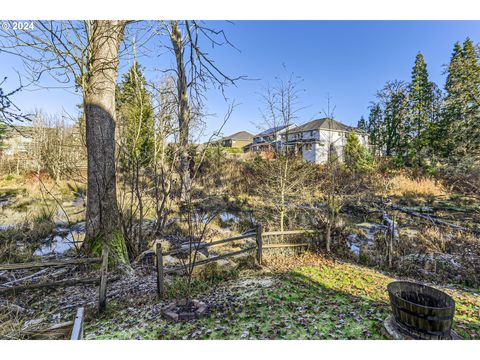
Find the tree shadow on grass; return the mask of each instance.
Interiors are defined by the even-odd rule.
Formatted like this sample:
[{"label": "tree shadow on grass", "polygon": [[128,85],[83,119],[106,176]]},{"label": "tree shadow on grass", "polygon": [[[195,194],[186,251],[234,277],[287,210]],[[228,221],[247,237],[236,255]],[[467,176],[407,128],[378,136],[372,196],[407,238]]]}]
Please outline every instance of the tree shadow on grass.
[{"label": "tree shadow on grass", "polygon": [[188,323],[170,324],[159,329],[157,338],[162,339],[356,339],[385,339],[381,331],[384,318],[388,315],[388,304],[375,301],[332,289],[315,282],[307,276],[293,272],[274,275],[271,284],[252,281],[249,286],[225,289],[218,289],[200,299],[208,302],[211,307],[211,312],[207,317]]}]

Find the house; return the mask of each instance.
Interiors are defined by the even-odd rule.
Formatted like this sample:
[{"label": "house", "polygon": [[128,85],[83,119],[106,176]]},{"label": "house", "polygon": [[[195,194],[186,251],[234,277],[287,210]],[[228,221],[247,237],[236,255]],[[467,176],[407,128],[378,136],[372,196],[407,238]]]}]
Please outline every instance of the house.
[{"label": "house", "polygon": [[365,132],[346,125],[340,122],[330,118],[322,118],[308,122],[293,129],[288,133],[287,146],[296,153],[302,155],[303,159],[310,162],[319,164],[324,163],[328,160],[329,154],[333,154],[341,160],[343,159],[343,150],[346,143],[346,138],[348,133],[355,129],[358,133],[360,142],[365,146],[368,146],[368,137]]},{"label": "house", "polygon": [[237,148],[241,149],[246,145],[250,144],[253,140],[253,135],[250,133],[246,131],[241,131],[228,136],[223,138],[219,140],[220,144],[224,147]]},{"label": "house", "polygon": [[10,158],[27,157],[28,153],[29,147],[33,140],[33,136],[34,128],[31,126],[26,126],[16,125],[14,126],[5,126],[2,130],[1,136],[2,140],[0,146],[0,151],[3,157]]},{"label": "house", "polygon": [[7,125],[2,128],[0,132],[0,162],[11,162],[13,161],[17,163],[17,169],[30,170],[38,170],[40,158],[46,156],[54,156],[57,160],[65,156],[69,156],[69,161],[74,161],[77,168],[86,168],[85,149],[82,138],[81,132],[78,126],[43,126]]},{"label": "house", "polygon": [[297,126],[294,124],[290,124],[288,125],[273,127],[262,132],[258,134],[253,137],[253,142],[249,144],[244,147],[244,151],[252,151],[256,152],[269,150],[274,149],[278,150],[284,145],[285,141],[286,134]]}]

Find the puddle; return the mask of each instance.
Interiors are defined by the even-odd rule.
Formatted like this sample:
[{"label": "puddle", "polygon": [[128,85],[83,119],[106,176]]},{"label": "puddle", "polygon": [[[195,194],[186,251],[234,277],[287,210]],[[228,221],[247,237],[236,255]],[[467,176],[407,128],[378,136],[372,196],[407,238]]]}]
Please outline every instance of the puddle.
[{"label": "puddle", "polygon": [[219,217],[222,222],[238,222],[240,221],[240,217],[236,214],[231,212],[229,212],[226,211],[219,214]]},{"label": "puddle", "polygon": [[5,231],[10,229],[14,227],[14,225],[10,224],[0,224],[0,231]]},{"label": "puddle", "polygon": [[375,234],[380,231],[387,229],[385,225],[367,222],[362,223],[358,224],[355,225],[365,231],[365,237],[368,241],[369,245],[375,243]]},{"label": "puddle", "polygon": [[61,225],[56,227],[53,232],[49,237],[42,241],[42,245],[33,252],[35,256],[57,255],[62,254],[72,249],[75,249],[79,247],[83,241],[85,236],[85,222],[81,222],[71,226],[70,229]]},{"label": "puddle", "polygon": [[363,230],[364,235],[355,234],[351,234],[347,236],[347,242],[351,252],[357,256],[359,256],[361,248],[365,246],[375,246],[375,234],[388,228],[385,225],[367,222],[363,223],[354,225],[362,230]]},{"label": "puddle", "polygon": [[253,227],[254,222],[255,224],[255,219],[251,211],[224,211],[218,214],[218,218],[220,227],[225,230],[242,232]]},{"label": "puddle", "polygon": [[71,203],[72,206],[86,206],[86,204],[84,198],[80,196],[77,196]]}]

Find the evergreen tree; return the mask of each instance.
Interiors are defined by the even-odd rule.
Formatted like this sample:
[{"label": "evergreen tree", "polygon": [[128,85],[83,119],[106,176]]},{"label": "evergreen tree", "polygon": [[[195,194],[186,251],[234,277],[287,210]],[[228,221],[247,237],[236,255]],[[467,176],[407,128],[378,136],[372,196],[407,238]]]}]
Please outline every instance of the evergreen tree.
[{"label": "evergreen tree", "polygon": [[412,70],[412,79],[408,86],[408,97],[409,113],[405,125],[405,140],[408,146],[408,152],[405,160],[407,164],[413,164],[422,165],[422,161],[431,145],[428,131],[429,129],[429,123],[433,122],[437,113],[435,106],[435,84],[429,81],[426,63],[422,54],[418,53],[415,60],[415,64]]},{"label": "evergreen tree", "polygon": [[464,113],[462,117],[462,122],[460,127],[461,131],[457,133],[457,141],[464,146],[457,146],[459,149],[459,155],[478,156],[480,148],[480,56],[478,50],[468,37],[463,44],[462,58],[463,62],[463,86],[465,90],[463,101],[463,109]]},{"label": "evergreen tree", "polygon": [[347,135],[346,144],[344,150],[345,166],[346,164],[347,168],[354,172],[367,172],[373,169],[373,158],[371,154],[366,147],[361,144],[357,134],[355,131],[350,131]]},{"label": "evergreen tree", "polygon": [[447,72],[447,79],[445,87],[447,94],[445,100],[445,105],[441,130],[446,139],[443,148],[444,156],[449,155],[452,150],[455,159],[462,158],[468,156],[478,155],[480,147],[480,124],[479,120],[480,104],[480,68],[478,51],[471,40],[467,38],[463,44],[463,48],[458,41],[455,45]]},{"label": "evergreen tree", "polygon": [[442,157],[443,147],[445,136],[442,132],[443,112],[443,94],[440,88],[434,83],[432,83],[432,100],[430,113],[426,131],[424,136],[427,147],[424,149],[431,166],[434,166]]},{"label": "evergreen tree", "polygon": [[367,130],[367,126],[366,121],[363,116],[363,114],[357,124],[357,128],[361,130],[365,131]]},{"label": "evergreen tree", "polygon": [[382,145],[384,145],[386,156],[395,156],[400,159],[403,159],[408,149],[408,145],[406,136],[405,121],[407,113],[407,93],[405,84],[401,81],[396,80],[394,81],[389,81],[381,91],[377,95],[383,103],[383,122],[381,130]]},{"label": "evergreen tree", "polygon": [[374,103],[370,108],[370,112],[367,126],[367,130],[369,137],[369,142],[371,146],[373,155],[377,155],[382,154],[383,145],[382,136],[383,117],[382,110],[379,103]]},{"label": "evergreen tree", "polygon": [[154,112],[151,98],[149,93],[146,88],[146,81],[140,65],[135,61],[133,65],[123,77],[122,81],[117,88],[117,109],[119,116],[120,129],[119,134],[121,142],[120,157],[121,164],[125,167],[135,160],[141,166],[145,166],[153,159],[154,137]]}]

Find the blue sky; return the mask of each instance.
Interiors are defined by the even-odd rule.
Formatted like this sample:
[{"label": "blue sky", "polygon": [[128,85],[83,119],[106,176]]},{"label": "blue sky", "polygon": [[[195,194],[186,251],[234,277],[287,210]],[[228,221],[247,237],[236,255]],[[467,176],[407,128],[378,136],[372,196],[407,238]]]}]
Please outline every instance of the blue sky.
[{"label": "blue sky", "polygon": [[[480,43],[480,21],[242,21],[228,22],[214,21],[209,23],[215,27],[224,29],[229,39],[240,51],[227,46],[208,50],[223,71],[231,75],[245,75],[253,80],[238,82],[237,87],[228,87],[226,95],[238,105],[223,130],[226,135],[242,130],[258,132],[261,125],[261,105],[260,94],[268,82],[273,82],[276,76],[287,76],[284,68],[302,78],[301,88],[305,90],[300,101],[303,109],[297,122],[301,123],[322,116],[322,110],[326,108],[326,98],[328,93],[335,108],[335,118],[349,125],[355,125],[361,115],[368,116],[368,107],[376,92],[388,80],[398,79],[408,81],[416,54],[420,51],[424,54],[431,79],[443,88],[445,80],[443,73],[444,65],[448,63],[455,42],[469,37],[476,43]],[[79,97],[61,89],[44,89],[32,91],[24,91],[16,96],[15,101],[25,112],[37,108],[53,114],[64,109],[73,115],[77,114],[76,104],[80,102]],[[156,44],[150,57],[140,57],[140,61],[146,68],[148,77],[154,79],[162,76],[158,70],[169,66],[173,60],[168,52]],[[225,101],[218,91],[210,90],[207,102],[208,112],[217,115],[207,118],[207,134],[218,129],[227,108]],[[21,65],[10,56],[0,54],[0,68],[3,76],[8,76],[7,89],[14,86],[17,80],[14,69],[21,71]],[[128,67],[128,62],[122,64],[122,71]]]}]

